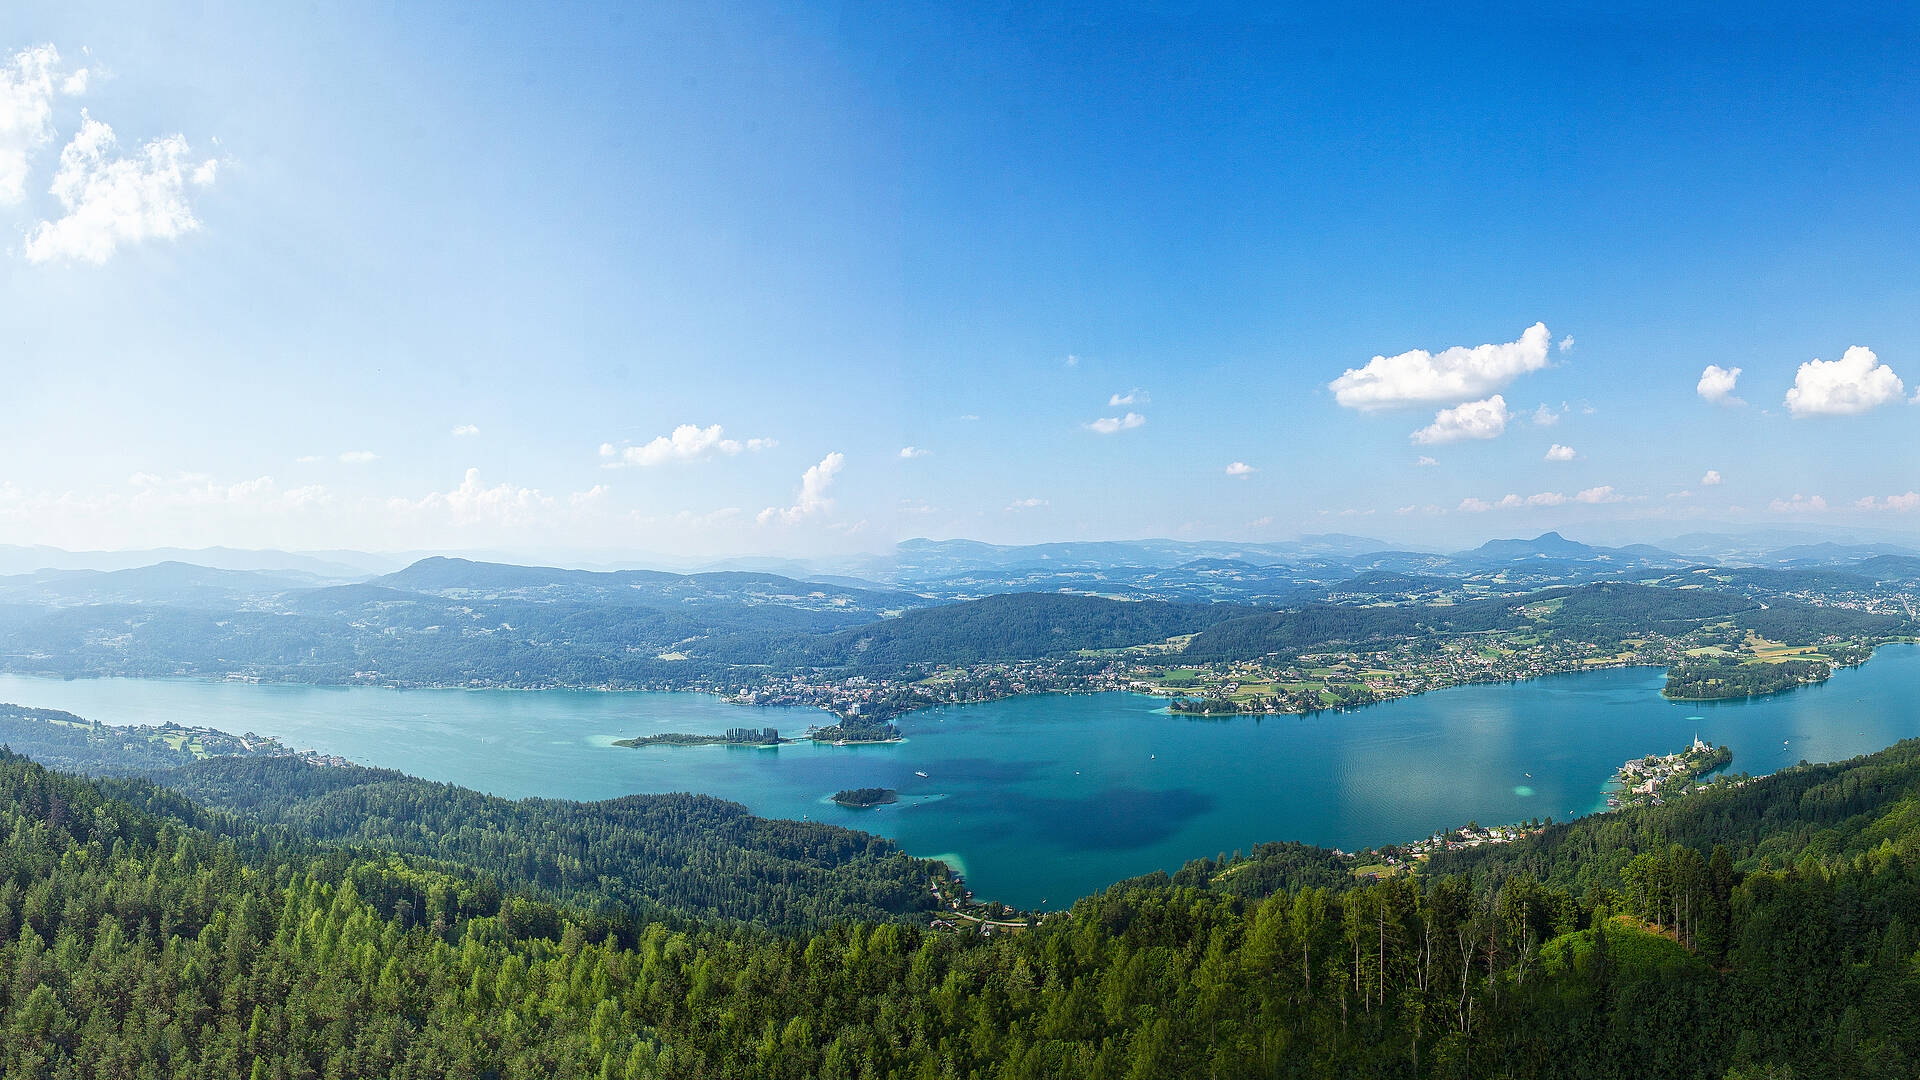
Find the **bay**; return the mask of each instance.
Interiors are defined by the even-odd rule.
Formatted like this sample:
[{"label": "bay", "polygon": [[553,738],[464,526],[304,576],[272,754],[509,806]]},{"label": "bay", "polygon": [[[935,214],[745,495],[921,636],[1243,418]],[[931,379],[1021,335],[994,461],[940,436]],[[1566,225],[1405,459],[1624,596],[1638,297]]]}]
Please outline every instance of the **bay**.
[{"label": "bay", "polygon": [[[889,836],[913,853],[958,863],[979,895],[1024,907],[1059,908],[1116,880],[1276,839],[1351,849],[1416,838],[1473,820],[1490,825],[1551,816],[1561,820],[1603,808],[1603,785],[1626,758],[1679,750],[1696,735],[1734,749],[1733,770],[1764,774],[1799,761],[1843,760],[1919,734],[1920,646],[1896,645],[1819,686],[1747,701],[1708,704],[1665,702],[1659,669],[1621,669],[1453,688],[1357,710],[1296,717],[1202,719],[1169,715],[1160,699],[1133,694],[1049,695],[927,710],[902,718],[903,743],[873,746],[613,747],[616,738],[672,731],[716,733],[735,726],[773,726],[792,736],[827,717],[812,709],[746,709],[696,694],[326,687],[171,679],[62,680],[0,674],[0,701],[69,711],[108,723],[179,723],[274,735],[294,745],[514,798],[540,796],[593,800],[640,792],[694,791],[739,801],[760,815],[829,821]],[[898,788],[902,802],[863,811],[838,807],[828,797],[840,788]]]}]

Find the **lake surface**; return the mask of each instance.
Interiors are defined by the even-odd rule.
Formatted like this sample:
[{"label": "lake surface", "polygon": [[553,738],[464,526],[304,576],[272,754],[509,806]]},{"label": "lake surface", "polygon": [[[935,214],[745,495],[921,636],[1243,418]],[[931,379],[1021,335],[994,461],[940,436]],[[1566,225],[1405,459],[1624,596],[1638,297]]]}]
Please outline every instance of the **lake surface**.
[{"label": "lake surface", "polygon": [[[615,738],[670,731],[719,732],[734,726],[775,726],[794,736],[826,715],[813,709],[746,709],[694,694],[336,688],[178,680],[62,680],[0,675],[0,702],[61,709],[108,723],[180,723],[275,735],[294,745],[503,795],[600,799],[638,792],[696,791],[738,800],[760,815],[830,821],[890,836],[916,855],[953,857],[980,895],[1027,907],[1058,908],[1119,879],[1272,840],[1293,840],[1348,849],[1409,840],[1473,820],[1489,825],[1603,809],[1603,786],[1624,759],[1682,749],[1695,735],[1734,748],[1732,770],[1763,774],[1800,761],[1842,760],[1920,734],[1920,646],[1898,645],[1821,685],[1753,701],[1713,704],[1664,702],[1659,669],[1622,669],[1450,689],[1353,711],[1301,717],[1198,719],[1168,715],[1160,699],[1124,693],[1035,697],[922,711],[899,722],[907,741],[884,746],[612,747]],[[826,798],[840,788],[896,787],[903,802],[869,810],[841,809]]]}]

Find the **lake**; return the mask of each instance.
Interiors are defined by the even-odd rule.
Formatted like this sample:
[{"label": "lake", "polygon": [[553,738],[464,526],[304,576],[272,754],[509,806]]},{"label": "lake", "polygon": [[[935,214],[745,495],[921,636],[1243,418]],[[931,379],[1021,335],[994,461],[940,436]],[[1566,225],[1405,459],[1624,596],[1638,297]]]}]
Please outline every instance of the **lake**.
[{"label": "lake", "polygon": [[[1032,697],[922,711],[900,720],[906,742],[875,746],[613,748],[615,738],[671,731],[716,733],[735,726],[775,726],[794,736],[826,716],[812,709],[745,709],[702,695],[570,691],[408,690],[135,679],[62,680],[0,675],[0,702],[61,709],[109,723],[181,723],[274,735],[294,745],[510,797],[545,796],[592,800],[639,792],[694,791],[734,799],[761,815],[829,821],[889,836],[917,855],[947,857],[961,866],[978,895],[1025,907],[1060,908],[1119,879],[1274,839],[1352,849],[1422,837],[1442,827],[1585,814],[1603,807],[1603,786],[1624,759],[1680,750],[1697,734],[1734,750],[1732,770],[1763,774],[1803,760],[1840,760],[1920,734],[1920,712],[1910,704],[1920,680],[1920,646],[1895,645],[1822,685],[1751,701],[1711,704],[1666,702],[1658,668],[1621,669],[1449,689],[1348,712],[1214,720],[1171,716],[1160,699],[1123,693]],[[875,786],[900,789],[902,802],[865,811],[838,807],[827,799],[837,789]]]}]

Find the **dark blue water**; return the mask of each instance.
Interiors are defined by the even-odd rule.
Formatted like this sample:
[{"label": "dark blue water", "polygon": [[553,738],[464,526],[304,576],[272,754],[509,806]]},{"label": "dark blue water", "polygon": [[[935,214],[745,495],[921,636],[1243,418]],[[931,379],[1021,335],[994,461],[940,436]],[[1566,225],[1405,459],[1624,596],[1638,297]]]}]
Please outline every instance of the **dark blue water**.
[{"label": "dark blue water", "polygon": [[[1665,702],[1658,669],[1624,669],[1450,689],[1342,714],[1210,720],[1170,716],[1159,699],[1127,694],[1037,697],[924,711],[901,721],[908,741],[888,746],[617,748],[611,739],[661,731],[717,732],[732,726],[777,726],[796,734],[824,715],[811,709],[745,710],[702,695],[301,687],[178,680],[49,680],[0,675],[0,701],[62,709],[111,723],[179,722],[276,735],[293,744],[503,795],[598,799],[636,792],[693,790],[738,800],[763,815],[833,821],[894,837],[912,852],[959,862],[979,894],[1023,906],[1060,907],[1115,880],[1269,840],[1293,840],[1351,849],[1414,838],[1471,820],[1492,824],[1594,812],[1613,769],[1629,757],[1678,751],[1697,734],[1734,750],[1732,770],[1763,774],[1798,761],[1842,760],[1919,734],[1920,646],[1888,646],[1864,667],[1841,672],[1825,685],[1751,701],[1710,705]],[[826,800],[837,789],[868,786],[897,787],[904,801],[872,810],[846,810]]]}]

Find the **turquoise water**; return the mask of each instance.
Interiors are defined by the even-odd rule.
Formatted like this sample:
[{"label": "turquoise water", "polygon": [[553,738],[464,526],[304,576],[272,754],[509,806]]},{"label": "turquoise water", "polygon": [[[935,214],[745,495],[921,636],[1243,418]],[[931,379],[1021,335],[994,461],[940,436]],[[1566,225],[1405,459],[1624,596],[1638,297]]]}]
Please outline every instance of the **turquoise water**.
[{"label": "turquoise water", "polygon": [[[1446,690],[1350,712],[1298,717],[1199,719],[1169,716],[1158,699],[1128,694],[1037,697],[923,711],[901,721],[906,742],[883,746],[617,748],[612,739],[666,731],[717,732],[733,726],[775,726],[796,735],[825,715],[809,709],[746,710],[701,695],[307,687],[176,680],[56,680],[0,675],[0,701],[62,709],[110,723],[178,722],[275,735],[293,744],[506,796],[599,799],[637,792],[696,791],[738,800],[762,815],[831,821],[888,835],[916,854],[957,857],[978,894],[1022,906],[1057,908],[1122,878],[1271,840],[1296,840],[1348,849],[1411,839],[1472,820],[1491,825],[1547,815],[1560,819],[1602,808],[1604,783],[1625,758],[1681,749],[1695,735],[1734,748],[1733,770],[1762,774],[1799,761],[1844,759],[1920,734],[1920,713],[1910,703],[1920,680],[1920,646],[1888,646],[1863,668],[1843,671],[1826,684],[1754,701],[1708,705],[1665,702],[1658,669],[1623,669]],[[897,787],[903,802],[869,810],[841,809],[826,798],[837,789],[869,786]]]}]

